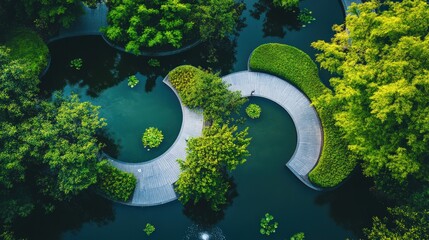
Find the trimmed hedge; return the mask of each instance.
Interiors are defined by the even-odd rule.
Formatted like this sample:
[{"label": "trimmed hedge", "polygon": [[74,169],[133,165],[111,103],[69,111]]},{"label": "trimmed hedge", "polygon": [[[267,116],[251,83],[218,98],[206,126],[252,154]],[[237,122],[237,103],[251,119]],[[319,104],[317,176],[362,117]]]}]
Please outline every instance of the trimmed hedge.
[{"label": "trimmed hedge", "polygon": [[[297,87],[307,95],[313,102],[322,95],[331,92],[319,79],[317,66],[307,54],[297,48],[283,44],[271,43],[262,45],[255,49],[250,57],[249,66],[251,70],[256,71],[265,72],[277,76],[286,80]],[[309,174],[309,179],[315,184],[322,187],[335,187],[348,177],[355,167],[357,163],[355,159],[351,157],[347,148],[347,144],[343,139],[339,128],[335,126],[335,122],[332,109],[328,109],[317,105],[315,107],[320,117],[324,133],[324,140],[322,152],[318,163],[315,167]]]},{"label": "trimmed hedge", "polygon": [[105,195],[114,200],[126,202],[130,199],[133,194],[137,181],[136,177],[131,173],[124,172],[111,165],[107,160],[103,160],[98,163],[98,177],[97,186]]},{"label": "trimmed hedge", "polygon": [[17,28],[8,33],[6,37],[6,47],[11,49],[10,58],[16,60],[21,59],[25,61],[28,66],[33,72],[36,75],[40,74],[47,66],[48,62],[49,50],[47,46],[40,36],[35,32],[32,31],[25,28]]}]

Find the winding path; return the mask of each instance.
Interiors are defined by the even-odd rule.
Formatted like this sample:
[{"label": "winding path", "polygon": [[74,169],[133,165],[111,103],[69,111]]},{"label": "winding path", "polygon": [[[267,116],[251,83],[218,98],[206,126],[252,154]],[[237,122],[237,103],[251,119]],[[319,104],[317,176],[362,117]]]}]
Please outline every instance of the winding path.
[{"label": "winding path", "polygon": [[162,81],[166,84],[174,91],[180,102],[183,116],[181,129],[176,140],[170,148],[162,155],[148,162],[136,163],[129,163],[121,162],[104,155],[115,167],[127,172],[133,173],[137,179],[137,183],[132,200],[124,204],[135,206],[151,206],[163,204],[177,199],[173,185],[177,180],[180,173],[179,165],[176,159],[185,159],[186,155],[186,140],[191,137],[197,137],[202,134],[203,124],[203,117],[202,112],[192,110],[183,105],[175,89],[170,84],[167,77]]},{"label": "winding path", "polygon": [[275,76],[258,72],[243,71],[224,76],[223,80],[230,85],[230,90],[235,91],[240,91],[243,96],[255,96],[265,98],[275,102],[285,109],[289,114],[294,122],[297,133],[297,145],[294,153],[291,159],[287,162],[286,166],[303,182],[312,189],[322,190],[311,183],[308,178],[308,174],[314,167],[317,163],[321,152],[323,134],[321,124],[317,114],[311,103],[307,97],[295,87],[289,83]]}]

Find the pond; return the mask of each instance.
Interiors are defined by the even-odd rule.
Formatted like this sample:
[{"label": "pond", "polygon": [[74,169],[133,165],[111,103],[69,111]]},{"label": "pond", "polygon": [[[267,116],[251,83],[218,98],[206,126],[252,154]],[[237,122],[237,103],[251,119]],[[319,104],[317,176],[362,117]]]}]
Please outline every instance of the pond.
[{"label": "pond", "polygon": [[[285,166],[295,150],[296,134],[293,122],[285,110],[271,101],[252,97],[249,102],[259,104],[262,108],[262,118],[255,120],[248,120],[245,125],[249,127],[249,134],[253,139],[249,149],[252,155],[245,164],[237,169],[233,175],[234,191],[231,195],[230,205],[216,215],[202,208],[183,207],[178,201],[155,207],[131,207],[111,202],[91,193],[84,195],[71,205],[65,203],[51,216],[36,213],[16,227],[17,232],[32,239],[148,239],[143,231],[145,223],[152,223],[157,229],[150,239],[204,239],[202,234],[207,233],[210,239],[256,240],[265,239],[259,233],[259,220],[266,212],[271,213],[279,224],[279,230],[268,239],[287,239],[296,232],[305,232],[307,239],[333,239],[358,238],[362,236],[361,229],[370,225],[371,217],[380,213],[383,209],[369,191],[370,183],[357,173],[335,191],[319,192],[310,189],[298,180]],[[284,17],[278,12],[267,7],[268,0],[246,0],[245,25],[236,38],[218,44],[215,54],[216,59],[209,58],[208,48],[204,43],[187,52],[173,56],[156,58],[160,63],[160,67],[149,67],[149,57],[137,57],[113,50],[98,36],[69,38],[54,42],[49,45],[52,55],[52,66],[41,83],[42,95],[49,98],[54,90],[79,93],[82,100],[87,100],[101,106],[100,114],[107,119],[108,127],[104,136],[107,152],[122,161],[145,161],[165,151],[172,143],[179,132],[182,118],[179,103],[173,92],[161,82],[163,77],[176,66],[186,64],[211,68],[224,74],[247,69],[247,61],[252,50],[261,44],[269,42],[282,42],[298,47],[314,58],[314,51],[309,44],[319,39],[329,40],[332,35],[331,25],[342,23],[344,18],[340,1],[303,0],[300,7],[312,10],[316,21],[304,28],[297,27],[295,19]],[[149,126],[159,127],[167,135],[160,151],[146,151],[141,144],[141,133]],[[79,72],[70,68],[69,61],[75,58],[83,58],[83,68]],[[128,88],[126,78],[135,74],[141,82],[134,88]],[[326,84],[329,77],[328,72],[320,71],[321,77]]]}]

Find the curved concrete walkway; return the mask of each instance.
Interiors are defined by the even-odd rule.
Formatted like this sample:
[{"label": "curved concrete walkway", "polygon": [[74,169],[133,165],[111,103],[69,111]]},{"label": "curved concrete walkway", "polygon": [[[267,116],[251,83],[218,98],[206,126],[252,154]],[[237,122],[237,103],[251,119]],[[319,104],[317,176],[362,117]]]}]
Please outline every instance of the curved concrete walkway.
[{"label": "curved concrete walkway", "polygon": [[323,134],[321,124],[317,114],[307,97],[295,87],[284,80],[272,75],[258,72],[243,71],[224,76],[223,80],[230,85],[230,90],[235,91],[240,91],[243,97],[250,96],[253,90],[252,96],[262,97],[275,102],[285,109],[289,114],[294,122],[297,133],[297,145],[294,153],[291,159],[287,162],[286,166],[303,182],[312,189],[322,190],[311,183],[308,178],[309,173],[317,163],[321,152]]},{"label": "curved concrete walkway", "polygon": [[148,162],[136,163],[129,163],[121,162],[104,155],[114,166],[124,171],[132,173],[137,177],[137,184],[131,201],[124,204],[135,206],[151,206],[163,204],[177,199],[173,185],[178,179],[180,172],[179,164],[177,163],[177,159],[186,159],[186,139],[193,137],[197,137],[202,134],[203,124],[203,118],[202,111],[198,112],[185,107],[182,103],[176,91],[171,85],[166,77],[163,82],[169,86],[176,94],[180,102],[183,116],[181,129],[176,140],[170,148],[162,155]]}]

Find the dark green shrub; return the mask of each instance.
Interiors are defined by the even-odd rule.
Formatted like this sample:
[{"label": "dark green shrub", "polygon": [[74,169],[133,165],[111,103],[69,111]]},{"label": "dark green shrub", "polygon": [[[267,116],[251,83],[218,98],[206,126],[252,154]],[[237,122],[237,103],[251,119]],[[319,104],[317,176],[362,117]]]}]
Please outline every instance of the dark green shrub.
[{"label": "dark green shrub", "polygon": [[136,177],[131,173],[124,172],[111,165],[106,159],[98,163],[98,174],[97,187],[106,195],[112,199],[125,202],[129,200],[133,194],[137,181]]},{"label": "dark green shrub", "polygon": [[7,40],[5,44],[7,47],[11,49],[10,55],[11,59],[17,60],[20,59],[25,62],[31,71],[36,75],[40,74],[46,67],[48,63],[49,50],[47,46],[38,34],[31,30],[24,28],[17,28],[10,32],[6,36]]},{"label": "dark green shrub", "polygon": [[[313,102],[318,100],[319,97],[325,93],[331,92],[319,79],[317,66],[307,54],[296,48],[288,45],[272,43],[262,45],[255,49],[251,56],[249,63],[251,70],[269,73],[284,79],[296,86],[308,96]],[[309,174],[309,178],[313,183],[322,187],[334,187],[341,183],[352,172],[358,162],[349,155],[347,144],[343,139],[339,129],[335,124],[332,110],[322,107],[319,105],[315,105],[323,126],[324,136],[323,149],[317,165]]]},{"label": "dark green shrub", "polygon": [[247,115],[251,118],[254,119],[259,118],[261,113],[261,107],[259,105],[255,104],[250,104],[245,110]]}]

